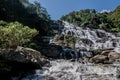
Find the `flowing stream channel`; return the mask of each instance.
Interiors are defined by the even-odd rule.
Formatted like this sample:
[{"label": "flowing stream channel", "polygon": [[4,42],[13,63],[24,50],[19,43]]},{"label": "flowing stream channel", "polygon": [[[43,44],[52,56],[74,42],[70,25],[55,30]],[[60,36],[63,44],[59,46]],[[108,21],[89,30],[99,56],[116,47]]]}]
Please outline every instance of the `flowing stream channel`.
[{"label": "flowing stream channel", "polygon": [[[61,59],[58,59],[54,60],[50,60],[50,64],[43,66],[43,69],[41,70],[35,70],[25,74],[21,79],[22,80],[120,80],[120,64],[102,64],[86,63],[82,63],[78,61],[75,61],[73,62],[69,60]],[[120,46],[120,37],[119,37],[112,33],[107,32],[103,30],[97,29],[88,29],[90,28],[83,29],[67,22],[63,21],[64,27],[62,30],[61,34],[67,35],[68,34],[72,36],[74,36],[80,38],[80,40],[76,41],[75,46],[75,48],[80,50],[84,49],[88,52],[81,53],[82,54],[88,54],[88,53],[91,50],[96,49],[102,49],[115,48],[119,48]],[[13,80],[17,80],[19,78],[13,78]],[[120,52],[120,50],[116,49],[116,51]],[[55,42],[53,41],[51,40],[51,42]]]}]

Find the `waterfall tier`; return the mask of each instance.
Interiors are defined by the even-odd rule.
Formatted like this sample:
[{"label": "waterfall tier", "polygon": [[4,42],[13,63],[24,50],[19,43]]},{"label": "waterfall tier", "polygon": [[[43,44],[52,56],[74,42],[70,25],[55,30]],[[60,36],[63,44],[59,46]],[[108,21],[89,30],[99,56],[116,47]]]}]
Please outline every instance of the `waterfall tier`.
[{"label": "waterfall tier", "polygon": [[86,48],[87,50],[94,49],[100,49],[111,48],[120,47],[120,37],[116,37],[115,34],[104,31],[106,30],[95,29],[91,29],[89,28],[83,29],[79,27],[69,23],[65,21],[63,21],[64,27],[62,30],[62,34],[67,35],[69,35],[80,38],[80,40],[76,41],[75,47],[80,49],[81,48]]}]

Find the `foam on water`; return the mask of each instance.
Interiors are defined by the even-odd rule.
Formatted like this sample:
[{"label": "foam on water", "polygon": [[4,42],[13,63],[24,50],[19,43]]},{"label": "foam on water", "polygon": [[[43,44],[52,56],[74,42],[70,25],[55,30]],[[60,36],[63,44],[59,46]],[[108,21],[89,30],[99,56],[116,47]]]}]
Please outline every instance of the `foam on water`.
[{"label": "foam on water", "polygon": [[53,60],[55,61],[50,61],[51,66],[49,67],[43,67],[43,70],[34,70],[36,71],[32,74],[28,75],[20,80],[119,80],[119,78],[117,77],[120,73],[120,67],[119,67],[120,65],[103,65],[97,64],[97,65],[89,63],[85,64],[83,64],[79,62],[75,61],[77,62],[71,62],[67,60]]},{"label": "foam on water", "polygon": [[[108,64],[109,65],[97,64],[87,63],[83,64],[78,61],[72,62],[68,60],[64,60],[61,59],[57,60],[51,60],[49,66],[44,66],[42,70],[36,70],[30,74],[26,74],[21,80],[120,80],[119,75],[120,77],[120,65]],[[86,56],[91,57],[92,53],[88,51],[90,51],[92,49],[102,49],[111,48],[115,48],[114,50],[119,53],[120,51],[120,38],[115,36],[113,33],[110,33],[103,30],[97,29],[88,29],[90,28],[83,29],[79,27],[64,21],[63,20],[64,26],[64,28],[63,28],[61,33],[65,35],[69,34],[76,37],[80,38],[80,40],[76,41],[75,47],[77,48],[75,49],[79,49],[81,50],[80,52],[82,57]],[[61,55],[59,56],[66,58],[65,53],[60,53]],[[63,50],[66,51],[71,51],[68,49],[63,47]],[[72,57],[76,57],[71,53],[70,53]],[[76,52],[73,54],[78,55]],[[83,51],[80,49],[85,49]],[[14,80],[17,80],[17,78],[15,79],[14,77]],[[52,44],[52,39],[51,42]],[[78,57],[77,55],[76,58]]]}]

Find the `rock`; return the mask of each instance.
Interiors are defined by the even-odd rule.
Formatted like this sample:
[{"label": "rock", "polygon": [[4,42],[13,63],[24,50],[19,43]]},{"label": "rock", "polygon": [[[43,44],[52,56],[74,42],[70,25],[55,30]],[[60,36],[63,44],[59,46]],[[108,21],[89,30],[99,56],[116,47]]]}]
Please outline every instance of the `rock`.
[{"label": "rock", "polygon": [[6,59],[6,60],[20,62],[25,63],[30,62],[35,63],[43,61],[43,57],[40,52],[37,51],[30,48],[26,48],[18,46],[15,50],[13,49],[8,49],[2,50],[0,56],[2,56],[2,58]]},{"label": "rock", "polygon": [[82,61],[82,63],[88,63],[89,62],[89,58],[85,58],[85,56]]},{"label": "rock", "polygon": [[49,45],[45,47],[41,50],[42,54],[49,58],[60,58],[60,52],[61,54],[63,50],[61,46],[55,45]]},{"label": "rock", "polygon": [[31,70],[37,69],[41,69],[43,65],[47,64],[48,63],[50,62],[42,56],[40,52],[37,51],[30,48],[26,48],[18,46],[16,49],[5,49],[0,52],[0,80],[7,80],[5,77],[2,79],[2,75],[4,76],[8,76],[8,80],[10,79],[11,76],[18,76],[23,73]]},{"label": "rock", "polygon": [[98,55],[94,56],[94,57],[90,59],[90,62],[97,63],[103,63],[108,60],[108,57],[103,55]]},{"label": "rock", "polygon": [[89,39],[80,39],[83,43],[89,45],[93,45],[94,43]]},{"label": "rock", "polygon": [[103,38],[107,37],[105,33],[106,32],[99,31],[101,30],[96,30],[96,33],[99,38]]},{"label": "rock", "polygon": [[[1,51],[0,56],[2,60],[6,61],[6,64],[8,64],[11,66],[16,66],[16,64],[20,64],[18,65],[25,67],[29,65],[30,67],[28,68],[42,68],[40,67],[49,62],[49,61],[42,56],[40,52],[37,51],[30,48],[26,48],[18,46],[16,49],[5,49]],[[12,64],[9,64],[10,62]]]},{"label": "rock", "polygon": [[77,59],[78,58],[77,53],[78,52],[73,51],[70,47],[64,46],[53,45],[49,45],[47,46],[42,49],[41,50],[42,54],[47,57],[49,58],[58,59]]},{"label": "rock", "polygon": [[11,72],[11,67],[6,64],[7,63],[1,60],[0,61],[0,80],[10,80],[11,75],[10,70]]},{"label": "rock", "polygon": [[108,56],[108,54],[109,54],[111,50],[104,50],[106,51],[102,51],[101,55]]},{"label": "rock", "polygon": [[54,44],[63,46],[64,44],[64,35],[60,34],[62,35],[58,34],[60,35],[55,35],[55,36],[52,43],[54,43]]},{"label": "rock", "polygon": [[103,51],[100,49],[95,49],[90,52],[92,52],[94,56],[99,54]]},{"label": "rock", "polygon": [[120,58],[120,54],[116,52],[110,52],[108,55],[109,60],[110,59],[115,59],[113,60]]}]

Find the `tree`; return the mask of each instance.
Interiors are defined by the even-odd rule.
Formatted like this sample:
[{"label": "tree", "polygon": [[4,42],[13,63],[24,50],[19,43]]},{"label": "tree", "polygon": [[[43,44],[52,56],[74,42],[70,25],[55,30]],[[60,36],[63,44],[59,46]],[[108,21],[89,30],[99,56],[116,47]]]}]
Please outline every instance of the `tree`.
[{"label": "tree", "polygon": [[64,37],[64,41],[66,44],[66,46],[68,46],[75,50],[75,45],[76,41],[80,38],[69,35],[65,35]]},{"label": "tree", "polygon": [[70,13],[65,16],[61,17],[61,20],[64,20],[74,24],[76,24],[81,27],[87,27],[96,26],[96,22],[94,25],[94,21],[96,21],[97,20],[96,15],[96,11],[93,9],[84,9],[86,10],[75,11],[77,12],[74,11]]},{"label": "tree", "polygon": [[49,20],[50,18],[50,17],[46,9],[47,8],[42,7],[40,3],[36,1],[34,3],[34,7],[35,5],[37,15],[39,15],[39,17],[45,20]]},{"label": "tree", "polygon": [[[120,30],[120,6],[117,7],[112,13],[109,17],[113,23],[114,25],[114,30],[116,30],[119,31]],[[117,28],[115,29],[115,28]],[[118,29],[118,30],[117,29]]]},{"label": "tree", "polygon": [[50,29],[50,25],[49,20],[50,22],[50,17],[47,12],[45,8],[41,6],[39,2],[31,3],[30,4],[29,0],[0,0],[0,20],[5,20],[3,21],[11,22],[18,21],[24,25],[26,25],[30,27],[30,28],[34,28],[38,30],[40,34],[40,35],[44,35],[48,34],[48,33]]},{"label": "tree", "polygon": [[[0,23],[0,43],[1,45],[0,46],[3,48],[9,48],[7,47],[16,48],[17,46],[21,46],[22,44],[27,42],[31,40],[30,39],[34,37],[34,36],[38,34],[37,30],[33,29],[31,29],[27,26],[23,26],[21,23],[17,22],[9,22],[11,23],[7,23],[5,24],[6,25],[2,25]],[[2,23],[2,22],[4,23],[3,24],[6,22],[4,22],[5,21],[0,21]]]},{"label": "tree", "polygon": [[[78,11],[71,12],[68,14],[61,17],[61,20],[67,21],[74,24],[78,25],[80,27],[84,27],[82,28],[87,27],[97,29],[103,29],[107,31],[112,31],[117,29],[111,29],[115,27],[114,26],[118,27],[120,23],[119,24],[120,20],[119,21],[120,17],[120,16],[117,15],[120,15],[120,11],[118,6],[118,9],[113,12],[115,13],[108,12],[104,12],[102,13],[98,12],[94,9],[86,9]],[[112,13],[112,18],[110,19],[109,17]]]}]

